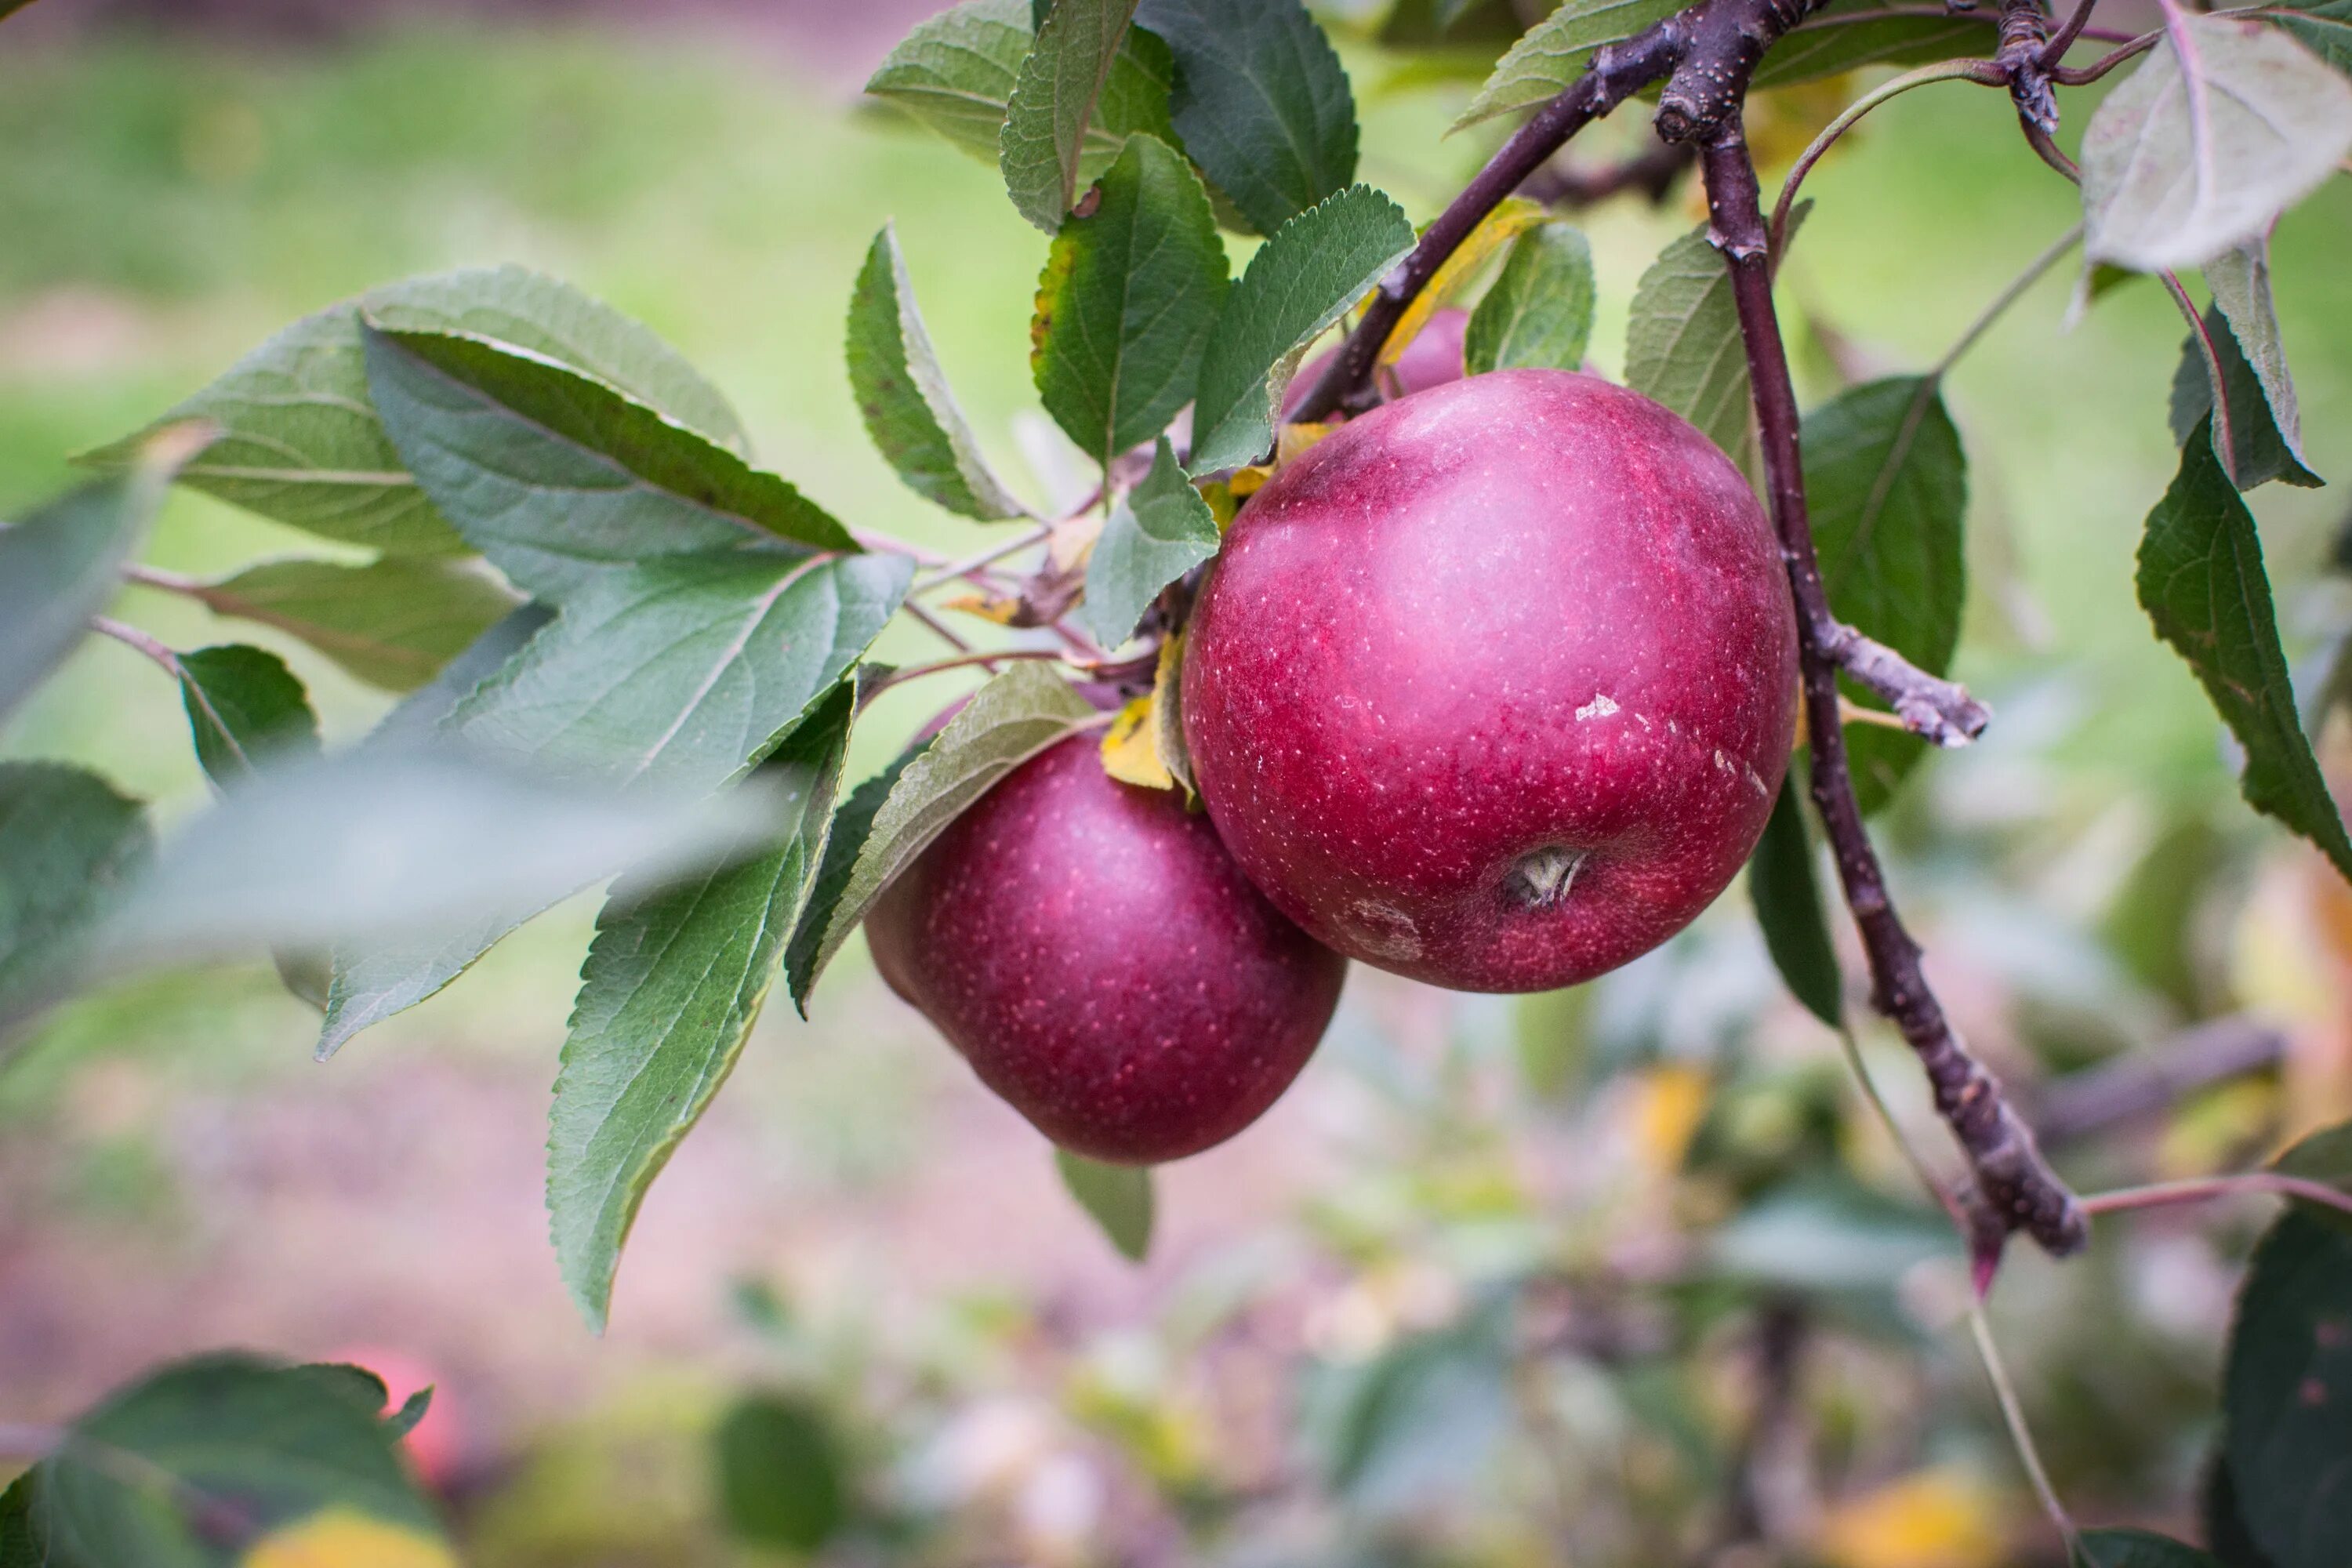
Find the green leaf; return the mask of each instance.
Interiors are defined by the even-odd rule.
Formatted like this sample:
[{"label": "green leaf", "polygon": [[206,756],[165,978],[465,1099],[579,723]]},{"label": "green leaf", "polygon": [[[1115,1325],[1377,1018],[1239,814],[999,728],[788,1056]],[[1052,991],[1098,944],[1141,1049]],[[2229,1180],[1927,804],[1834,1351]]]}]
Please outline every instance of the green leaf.
[{"label": "green leaf", "polygon": [[559,1266],[573,1299],[594,1331],[604,1331],[621,1249],[647,1190],[730,1075],[768,995],[822,852],[855,705],[855,681],[841,682],[761,772],[783,841],[763,856],[671,886],[620,885],[607,901],[587,959],[554,1089],[549,1150],[548,1203]]},{"label": "green leaf", "polygon": [[1526,33],[1498,61],[1490,76],[1454,124],[1456,131],[1493,117],[1549,100],[1583,74],[1601,47],[1626,40],[1683,8],[1674,0],[1570,0]]},{"label": "green leaf", "polygon": [[1354,182],[1359,136],[1352,90],[1336,53],[1300,0],[1143,0],[1136,23],[1167,42],[1177,68],[1171,104],[1174,126],[1186,151],[1257,232],[1271,235],[1294,217]]},{"label": "green leaf", "polygon": [[[1761,469],[1751,422],[1749,378],[1727,269],[1702,226],[1669,243],[1640,280],[1630,310],[1624,383],[1684,416],[1754,478]],[[1811,205],[1801,203],[1790,217],[1790,239]]]},{"label": "green leaf", "polygon": [[1876,0],[1838,0],[1814,14],[1774,45],[1760,62],[1753,79],[1754,89],[1763,90],[1811,81],[1872,64],[1922,64],[1962,56],[1990,54],[1997,43],[1997,14],[1893,15]]},{"label": "green leaf", "polygon": [[817,973],[839,942],[825,942],[835,914],[880,811],[903,773],[930,742],[926,739],[904,751],[878,774],[861,783],[835,807],[814,885],[788,943],[784,968],[788,989],[803,1018],[808,1016],[808,998]]},{"label": "green leaf", "polygon": [[2312,840],[2347,877],[2352,877],[2352,845],[2299,723],[2253,519],[2212,451],[2208,426],[2189,438],[2173,485],[2149,515],[2138,555],[2137,595],[2160,637],[2187,660],[2247,755],[2241,790],[2249,804]]},{"label": "green leaf", "polygon": [[2275,16],[2273,20],[2338,71],[2352,74],[2352,0],[2325,0],[2321,3],[2303,3],[2299,0],[2284,0],[2280,9],[2291,14]]},{"label": "green leaf", "polygon": [[34,1490],[38,1472],[37,1468],[20,1474],[4,1491],[0,1491],[0,1568],[74,1568],[60,1556],[50,1552],[36,1533],[33,1521]]},{"label": "green leaf", "polygon": [[[2201,320],[2202,344],[2195,335],[2186,342],[2173,384],[2169,419],[2176,442],[2184,444],[2212,412],[2217,395],[2225,397],[2239,489],[2245,490],[2274,479],[2302,488],[2316,488],[2324,482],[2306,467],[2301,449],[2299,408],[2273,301],[2266,237],[2214,257],[2204,270],[2214,301]],[[2221,367],[2223,386],[2215,389],[2204,350],[2207,344]]]},{"label": "green leaf", "polygon": [[1216,552],[1221,538],[1213,512],[1186,478],[1166,437],[1161,437],[1150,474],[1124,499],[1106,523],[1087,564],[1084,618],[1091,633],[1105,647],[1115,647],[1130,638],[1146,608],[1166,585]]},{"label": "green leaf", "polygon": [[[2352,1194],[2352,1121],[2308,1133],[2273,1159],[2270,1167],[2278,1173],[2326,1184]],[[2352,1216],[2342,1209],[2297,1199],[2298,1207],[2314,1217],[2352,1232]]]},{"label": "green leaf", "polygon": [[812,1398],[802,1394],[761,1394],[745,1398],[731,1407],[714,1436],[719,1511],[732,1535],[754,1546],[803,1554],[815,1552],[842,1530],[850,1516],[850,1498],[845,1458],[829,1411]]},{"label": "green leaf", "polygon": [[411,1485],[388,1430],[348,1381],[234,1354],[178,1363],[115,1394],[74,1424],[70,1439],[40,1467],[32,1526],[61,1561],[124,1568],[227,1568],[265,1540],[329,1518],[354,1516],[414,1539],[415,1562],[451,1563],[435,1514]]},{"label": "green leaf", "polygon": [[2198,265],[2263,235],[2275,217],[2326,178],[2352,147],[2352,84],[2277,28],[2252,20],[2183,13],[2171,22],[2191,50],[2186,68],[2169,33],[2124,83],[2106,97],[2087,125],[2080,154],[2087,257],[2148,272]]},{"label": "green leaf", "polygon": [[2352,1514],[2342,1504],[2352,1478],[2352,1235],[2297,1206],[2279,1218],[2254,1251],[2240,1297],[2223,1376],[2226,1458],[2243,1524],[2277,1568],[2334,1568],[2352,1559]]},{"label": "green leaf", "polygon": [[407,695],[388,712],[365,742],[369,745],[414,744],[434,736],[460,702],[509,662],[555,616],[551,607],[532,601],[519,605],[482,633],[425,684]]},{"label": "green leaf", "polygon": [[1336,322],[1413,247],[1413,229],[1401,208],[1381,192],[1358,184],[1287,221],[1256,253],[1243,277],[1228,294],[1201,363],[1191,468],[1202,473],[1254,463],[1273,449],[1275,422],[1285,391],[1309,343]]},{"label": "green leaf", "polygon": [[405,1437],[413,1433],[429,1413],[436,1391],[434,1386],[428,1385],[414,1391],[399,1407],[383,1417],[383,1424],[388,1434],[396,1438]]},{"label": "green leaf", "polygon": [[241,644],[198,649],[177,657],[184,700],[198,760],[214,784],[224,789],[234,787],[276,758],[318,757],[320,750],[318,723],[302,684],[276,655]]},{"label": "green leaf", "polygon": [[[898,106],[969,153],[996,166],[1010,100],[1032,46],[1034,30],[1026,0],[969,0],[919,25],[891,54],[866,84],[865,90]],[[1130,28],[1118,53],[1080,145],[1078,184],[1091,184],[1118,155],[1129,135],[1139,132],[1176,141],[1168,108],[1174,65],[1163,42]]]},{"label": "green leaf", "polygon": [[2133,1529],[2099,1529],[2084,1531],[2078,1539],[2076,1559],[2077,1568],[2221,1568],[2217,1560],[2206,1552],[2152,1532]]},{"label": "green leaf", "polygon": [[1228,290],[1228,264],[1205,192],[1184,160],[1156,138],[1136,135],[1100,182],[1097,210],[1062,225],[1041,279],[1033,333],[1033,374],[1045,406],[1082,450],[1101,464],[1160,433],[1192,396],[1203,351]]},{"label": "green leaf", "polygon": [[1489,1473],[1512,1420],[1512,1318],[1507,1299],[1485,1305],[1451,1328],[1402,1337],[1366,1364],[1321,1369],[1320,1387],[1311,1387],[1307,1427],[1317,1438],[1326,1480],[1353,1506],[1375,1514],[1406,1512],[1459,1492]]},{"label": "green leaf", "polygon": [[1056,1148],[1055,1165],[1066,1190],[1094,1220],[1119,1254],[1139,1264],[1148,1256],[1154,1224],[1155,1203],[1150,1168],[1108,1164]]},{"label": "green leaf", "polygon": [[1465,367],[1470,374],[1513,368],[1578,370],[1582,366],[1595,312],[1595,280],[1590,248],[1583,233],[1571,224],[1550,221],[1517,238],[1500,273],[1472,314],[1465,337]]},{"label": "green leaf", "polygon": [[1730,1280],[1786,1289],[1843,1295],[1874,1295],[1891,1291],[1923,1261],[1958,1257],[1959,1241],[1941,1213],[1889,1198],[1845,1176],[1801,1177],[1775,1187],[1716,1232],[1707,1248],[1713,1268]]},{"label": "green leaf", "polygon": [[1016,79],[999,141],[999,165],[1016,210],[1047,234],[1055,233],[1076,198],[1084,137],[1115,64],[1137,0],[1056,0],[1039,28]]},{"label": "green leaf", "polygon": [[88,935],[118,907],[125,890],[153,854],[152,833],[143,808],[93,773],[60,763],[0,761],[0,1026],[63,994]]},{"label": "green leaf", "polygon": [[1769,952],[1792,995],[1832,1030],[1843,1028],[1842,977],[1817,884],[1813,856],[1803,816],[1801,788],[1793,771],[1783,783],[1767,826],[1748,865],[1748,886]]},{"label": "green leaf", "polygon": [[[806,937],[812,945],[795,995],[803,997],[889,882],[966,809],[1021,763],[1102,715],[1065,680],[1039,662],[1023,660],[990,680],[899,773],[874,818],[837,896],[827,898],[823,887],[812,900],[811,919],[822,921],[822,934]],[[793,942],[795,969],[803,935],[797,932]]]},{"label": "green leaf", "polygon": [[[182,476],[186,482],[239,506],[320,536],[404,555],[460,554],[466,548],[415,486],[372,408],[362,335],[362,314],[390,330],[457,332],[509,344],[558,361],[721,443],[741,449],[748,443],[730,406],[677,353],[643,326],[555,279],[514,266],[440,274],[389,285],[297,321],[166,416],[166,421],[199,417],[218,425],[226,435]],[[126,460],[136,437],[88,454],[82,460],[107,466]]]},{"label": "green leaf", "polygon": [[120,589],[120,570],[135,552],[178,467],[204,445],[204,427],[182,425],[161,431],[142,447],[130,471],[82,485],[0,531],[0,721],[19,706],[87,633],[89,618],[106,605]]},{"label": "green leaf", "polygon": [[388,556],[359,566],[309,559],[264,562],[216,581],[190,584],[185,592],[215,613],[275,627],[303,641],[360,680],[387,690],[404,692],[421,687],[516,605],[515,596],[490,577],[461,563]]},{"label": "green leaf", "polygon": [[[1968,489],[1965,453],[1934,377],[1892,377],[1850,389],[1805,416],[1801,432],[1805,478],[1822,578],[1835,616],[1933,675],[1946,674],[1957,649],[1966,595],[1965,530]],[[1925,752],[1927,743],[1907,733],[1849,729],[1858,797],[1865,812],[1878,809]]]},{"label": "green leaf", "polygon": [[856,288],[848,316],[846,358],[852,389],[873,443],[909,488],[950,510],[983,521],[1019,516],[1025,510],[990,468],[945,379],[919,313],[893,228],[887,226],[876,237]]}]

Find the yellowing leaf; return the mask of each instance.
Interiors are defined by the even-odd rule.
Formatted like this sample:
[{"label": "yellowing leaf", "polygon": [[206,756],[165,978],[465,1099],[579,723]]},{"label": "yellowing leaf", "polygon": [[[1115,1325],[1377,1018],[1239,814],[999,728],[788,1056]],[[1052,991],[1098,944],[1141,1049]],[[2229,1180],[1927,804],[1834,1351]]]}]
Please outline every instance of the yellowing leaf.
[{"label": "yellowing leaf", "polygon": [[966,614],[1003,626],[1011,626],[1020,608],[1019,601],[1010,597],[975,593],[942,600],[940,607]]},{"label": "yellowing leaf", "polygon": [[1382,366],[1394,365],[1437,310],[1448,302],[1485,263],[1517,237],[1548,219],[1549,214],[1541,204],[1514,196],[1498,205],[1441,266],[1402,314],[1382,346],[1378,362]]},{"label": "yellowing leaf", "polygon": [[1280,427],[1274,468],[1276,472],[1315,447],[1340,427],[1335,423],[1286,425]]},{"label": "yellowing leaf", "polygon": [[1711,1084],[1708,1075],[1696,1066],[1667,1064],[1646,1072],[1637,1082],[1633,1117],[1636,1147],[1647,1169],[1662,1176],[1678,1170],[1703,1118]]},{"label": "yellowing leaf", "polygon": [[1997,1510],[1986,1489],[1962,1472],[1939,1469],[1916,1472],[1838,1505],[1825,1518],[1815,1548],[1828,1568],[1994,1568],[2004,1560],[2004,1543],[1996,1524]]},{"label": "yellowing leaf", "polygon": [[1153,695],[1150,694],[1130,700],[1109,726],[1100,745],[1105,772],[1120,782],[1143,787],[1163,790],[1176,788],[1176,780],[1160,758]]},{"label": "yellowing leaf", "polygon": [[337,1508],[321,1511],[265,1536],[242,1558],[241,1568],[457,1568],[457,1560],[442,1541],[411,1528],[374,1519],[352,1510]]}]

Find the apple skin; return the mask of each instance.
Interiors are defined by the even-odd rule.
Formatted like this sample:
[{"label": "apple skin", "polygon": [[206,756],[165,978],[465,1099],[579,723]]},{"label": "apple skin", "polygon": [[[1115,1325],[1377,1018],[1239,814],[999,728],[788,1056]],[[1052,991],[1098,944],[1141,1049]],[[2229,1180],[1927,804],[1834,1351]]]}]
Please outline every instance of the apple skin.
[{"label": "apple skin", "polygon": [[866,921],[870,950],[887,983],[937,1026],[985,1083],[1060,1147],[1100,1161],[1143,1165],[1180,1159],[1222,1142],[1255,1121],[1292,1082],[1316,1047],[1338,1004],[1346,962],[1286,920],[1243,876],[1205,816],[1188,811],[1177,793],[1126,786],[1105,774],[1095,736],[1067,738],[1022,765],[968,809],[887,889]]},{"label": "apple skin", "polygon": [[1740,471],[1687,422],[1643,396],[1584,374],[1527,369],[1475,376],[1393,402],[1353,420],[1280,471],[1242,509],[1206,581],[1190,626],[1181,687],[1185,733],[1202,800],[1232,855],[1277,907],[1328,946],[1379,967],[1456,990],[1523,993],[1579,984],[1648,951],[1694,919],[1736,876],[1762,831],[1789,761],[1798,676],[1792,608],[1775,536]]},{"label": "apple skin", "polygon": [[[1462,379],[1465,375],[1465,345],[1470,313],[1462,308],[1447,307],[1436,310],[1403,351],[1392,371],[1402,396]],[[1293,379],[1283,401],[1286,419],[1305,399],[1340,349],[1335,346],[1314,357]]]}]

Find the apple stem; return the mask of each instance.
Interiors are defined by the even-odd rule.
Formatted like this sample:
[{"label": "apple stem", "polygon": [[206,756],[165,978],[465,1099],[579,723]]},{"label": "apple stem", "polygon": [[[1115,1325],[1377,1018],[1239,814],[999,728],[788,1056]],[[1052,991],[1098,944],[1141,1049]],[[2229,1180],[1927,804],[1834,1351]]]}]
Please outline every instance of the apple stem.
[{"label": "apple stem", "polygon": [[[1981,1274],[1990,1269],[2010,1233],[2022,1229],[2055,1257],[2077,1251],[2087,1240],[2088,1224],[2080,1202],[2042,1157],[2031,1130],[2010,1104],[1998,1080],[1961,1042],[1924,974],[1921,952],[1895,909],[1855,798],[1839,715],[1838,675],[1853,657],[1852,633],[1832,616],[1811,531],[1799,444],[1799,412],[1773,300],[1768,237],[1758,181],[1738,110],[1748,79],[1745,72],[1726,84],[1733,110],[1704,131],[1701,155],[1714,242],[1726,258],[1745,345],[1771,504],[1796,605],[1801,667],[1807,701],[1813,800],[1826,828],[1845,898],[1860,931],[1872,975],[1874,1005],[1895,1023],[1926,1070],[1937,1110],[1953,1131],[1968,1160],[1981,1202],[1972,1204],[1971,1245]],[[1940,710],[1926,689],[1913,686],[1926,719],[1965,724]]]}]

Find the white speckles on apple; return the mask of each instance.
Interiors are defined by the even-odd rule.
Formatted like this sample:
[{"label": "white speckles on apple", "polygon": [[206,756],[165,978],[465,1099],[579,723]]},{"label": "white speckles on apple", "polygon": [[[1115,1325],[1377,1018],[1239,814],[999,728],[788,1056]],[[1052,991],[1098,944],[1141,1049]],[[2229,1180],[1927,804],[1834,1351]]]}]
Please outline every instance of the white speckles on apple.
[{"label": "white speckles on apple", "polygon": [[1606,694],[1597,694],[1591,702],[1575,710],[1574,716],[1580,722],[1612,716],[1620,711],[1620,705]]},{"label": "white speckles on apple", "polygon": [[1350,935],[1366,949],[1391,962],[1409,962],[1419,957],[1423,948],[1415,922],[1408,912],[1378,900],[1358,900],[1349,910]]}]

